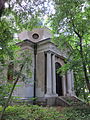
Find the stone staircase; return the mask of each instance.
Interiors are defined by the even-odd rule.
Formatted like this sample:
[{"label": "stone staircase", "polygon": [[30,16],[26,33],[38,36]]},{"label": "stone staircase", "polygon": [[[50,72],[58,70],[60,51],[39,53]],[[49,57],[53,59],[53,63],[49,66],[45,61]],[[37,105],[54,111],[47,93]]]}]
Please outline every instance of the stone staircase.
[{"label": "stone staircase", "polygon": [[59,106],[78,106],[85,105],[85,102],[79,99],[78,97],[74,96],[60,96],[62,97],[57,97],[56,101],[56,105]]},{"label": "stone staircase", "polygon": [[85,105],[85,102],[79,99],[78,97],[74,96],[62,96],[58,97],[51,97],[39,99],[36,101],[36,104],[44,106],[80,106]]}]

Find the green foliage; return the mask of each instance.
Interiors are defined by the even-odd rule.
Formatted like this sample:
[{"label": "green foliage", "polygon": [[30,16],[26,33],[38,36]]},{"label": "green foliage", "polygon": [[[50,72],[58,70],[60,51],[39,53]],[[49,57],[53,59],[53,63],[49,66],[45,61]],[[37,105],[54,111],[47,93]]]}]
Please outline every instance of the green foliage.
[{"label": "green foliage", "polygon": [[[75,86],[76,94],[80,97],[86,99],[88,98],[88,90],[90,94],[90,75],[89,77],[90,71],[90,45],[89,47],[90,41],[90,3],[88,0],[84,1],[85,0],[58,0],[56,1],[54,0],[56,13],[51,16],[50,17],[50,21],[52,29],[53,37],[53,42],[59,47],[57,48],[64,50],[62,51],[67,51],[68,57],[66,58],[66,62],[67,64],[62,67],[58,72],[60,72],[64,73],[69,69],[73,69],[74,73],[75,81]],[[82,96],[84,97],[81,97]]]},{"label": "green foliage", "polygon": [[7,83],[5,84],[6,83],[0,85],[0,105],[4,106],[7,99],[12,86],[12,85]]},{"label": "green foliage", "polygon": [[63,116],[60,114],[58,113],[60,112],[56,112],[56,109],[50,108],[46,108],[40,107],[36,105],[32,106],[33,105],[30,105],[26,106],[12,106],[14,107],[9,106],[6,110],[4,117],[5,120],[23,120],[21,119],[30,120],[40,120],[38,119],[43,120],[55,120],[53,119],[57,120],[61,119],[64,120]]},{"label": "green foliage", "polygon": [[65,115],[65,117],[66,115],[69,120],[89,120],[90,118],[90,107],[84,106],[86,107],[76,107],[72,108],[74,107],[65,109],[64,113]]},{"label": "green foliage", "polygon": [[[30,79],[32,75],[32,72],[30,70],[32,66],[28,66],[31,65],[31,54],[26,55],[25,53],[23,57],[22,55],[22,60],[18,60],[14,57],[16,57],[15,53],[17,48],[16,45],[16,43],[20,41],[20,40],[14,38],[15,34],[20,32],[21,31],[25,29],[27,30],[31,30],[36,27],[41,27],[40,22],[40,20],[38,16],[40,16],[40,12],[42,11],[44,12],[45,7],[43,6],[45,2],[44,1],[44,0],[41,1],[37,0],[39,1],[34,0],[36,1],[27,0],[23,1],[19,0],[8,0],[4,2],[2,0],[3,6],[4,6],[5,2],[7,4],[7,8],[5,7],[2,7],[2,4],[0,4],[0,39],[0,64],[3,64],[0,66],[4,66],[4,65],[7,61],[7,65],[9,60],[11,62],[12,62],[16,65],[18,62],[18,65],[14,67],[19,68],[19,69],[12,71],[13,67],[11,70],[9,70],[8,74],[12,74],[12,76],[11,78],[13,82],[11,83],[14,83],[10,93],[10,95],[8,90],[7,93],[8,91],[9,96],[5,105],[3,108],[1,115],[1,117],[2,117],[5,110],[8,105],[8,101],[9,102],[12,95],[14,89],[19,79],[22,80],[27,83],[30,82]],[[0,83],[4,80],[3,77],[0,79]],[[2,92],[3,96],[7,96],[6,94]],[[4,72],[4,69],[2,70],[0,69],[1,72],[0,73]],[[5,71],[6,73],[7,71],[7,70]],[[14,79],[13,77],[14,74]],[[21,57],[20,55],[19,57]],[[24,56],[24,60],[23,58]],[[6,66],[8,67],[8,65]],[[2,89],[4,89],[3,87]],[[4,97],[3,98],[4,100]]]},{"label": "green foliage", "polygon": [[[90,108],[89,106],[79,107],[63,108],[63,110],[57,111],[55,108],[51,107],[42,107],[35,105],[26,105],[28,106],[24,105],[20,106],[19,105],[17,106],[8,106],[8,108],[7,108],[3,118],[5,120],[23,120],[21,119],[28,120],[89,120],[90,118]],[[0,108],[0,112],[1,110],[3,108]]]},{"label": "green foliage", "polygon": [[[20,74],[20,80],[27,84],[30,84],[30,79],[32,76],[32,54],[30,50],[29,49],[25,49],[27,50],[24,50],[17,55],[17,56],[13,61],[15,66],[14,75],[14,79]],[[22,72],[20,73],[20,69],[23,64],[24,64]]]},{"label": "green foliage", "polygon": [[[11,27],[9,23],[6,19],[2,19],[1,21],[0,19],[0,61],[3,62],[5,58],[5,56],[9,55],[11,54],[8,54],[9,49],[11,51],[8,46],[8,43],[11,42],[12,42],[13,38],[13,34],[11,32],[10,26]],[[11,57],[11,56],[10,55],[10,57]]]}]

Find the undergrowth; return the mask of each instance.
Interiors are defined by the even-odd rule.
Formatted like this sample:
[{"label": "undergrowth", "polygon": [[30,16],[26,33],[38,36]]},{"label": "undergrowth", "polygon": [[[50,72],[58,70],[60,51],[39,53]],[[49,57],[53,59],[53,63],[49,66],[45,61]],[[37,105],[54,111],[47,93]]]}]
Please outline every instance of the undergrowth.
[{"label": "undergrowth", "polygon": [[[63,108],[63,110],[58,111],[60,110],[58,110],[54,107],[45,107],[34,105],[17,105],[13,106],[10,106],[7,108],[3,117],[3,120],[90,120],[90,108],[89,106],[77,107],[73,107],[75,108],[71,107]],[[2,109],[2,107],[0,107],[0,112]]]}]

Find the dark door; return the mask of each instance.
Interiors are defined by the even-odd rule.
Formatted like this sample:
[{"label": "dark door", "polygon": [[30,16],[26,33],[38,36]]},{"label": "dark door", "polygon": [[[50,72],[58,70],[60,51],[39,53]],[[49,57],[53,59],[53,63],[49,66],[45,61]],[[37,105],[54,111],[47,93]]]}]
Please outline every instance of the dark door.
[{"label": "dark door", "polygon": [[55,64],[56,68],[56,92],[58,95],[59,96],[63,96],[62,89],[62,75],[61,77],[59,72],[58,74],[57,71],[61,66],[60,64],[56,62]]}]

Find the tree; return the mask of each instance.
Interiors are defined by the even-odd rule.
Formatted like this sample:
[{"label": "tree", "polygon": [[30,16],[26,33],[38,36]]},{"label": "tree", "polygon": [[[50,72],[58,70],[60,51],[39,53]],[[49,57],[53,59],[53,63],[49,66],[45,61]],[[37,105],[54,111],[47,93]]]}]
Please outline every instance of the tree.
[{"label": "tree", "polygon": [[[22,0],[0,0],[0,54],[0,61],[3,67],[6,61],[6,56],[9,60],[14,61],[15,59],[15,54],[14,54],[17,47],[16,47],[15,43],[20,40],[18,40],[14,38],[14,34],[19,32],[23,30],[24,29],[31,30],[35,27],[39,27],[38,26],[40,19],[37,17],[41,15],[41,13],[45,13],[46,7],[43,5],[47,3],[46,2],[45,0],[40,1],[40,0]],[[19,64],[22,66],[18,67],[21,69],[18,71],[18,75],[17,75],[12,88],[9,94],[7,101],[4,106],[1,114],[0,119],[2,119],[4,111],[5,111],[6,107],[7,107],[12,95],[14,89],[16,85],[22,74],[23,69],[26,64],[27,59],[28,61],[28,56],[26,59],[25,57],[23,63]],[[10,79],[14,77],[9,77]],[[5,5],[6,3],[7,7]],[[2,78],[1,81],[3,81]]]},{"label": "tree", "polygon": [[[20,79],[24,80],[25,82],[27,77],[30,78],[32,73],[31,72],[31,65],[32,63],[31,54],[29,50],[26,50],[20,54],[20,58],[22,59],[17,59],[15,60],[14,58],[13,63],[15,62],[19,64],[18,65],[19,69],[15,70],[14,73],[14,77],[12,81],[13,81],[13,85],[10,91],[7,99],[2,111],[0,116],[0,120],[2,120],[5,109],[7,108],[11,98],[16,85],[19,80]],[[22,74],[23,72],[24,69],[24,74]],[[26,68],[26,72],[25,70]]]},{"label": "tree", "polygon": [[[60,36],[57,39],[61,40],[58,42],[62,45],[61,46],[64,44],[67,44],[67,47],[69,47],[71,46],[70,52],[70,56],[72,56],[72,62],[69,62],[71,66],[71,69],[75,69],[73,68],[77,67],[77,70],[79,66],[82,69],[84,77],[84,81],[85,81],[90,94],[90,75],[89,77],[90,71],[90,59],[89,61],[90,54],[90,50],[89,46],[90,42],[90,9],[89,2],[88,0],[84,1],[86,0],[58,0],[53,2],[55,2],[55,7],[56,13],[52,16],[51,21],[52,19],[51,27],[52,25],[53,32],[54,34],[58,34]],[[53,42],[56,42],[56,40],[54,36],[55,41]],[[70,59],[69,61],[71,61]],[[70,63],[74,63],[72,64]]]},{"label": "tree", "polygon": [[0,18],[2,15],[2,13],[4,9],[5,0],[0,0]]}]

